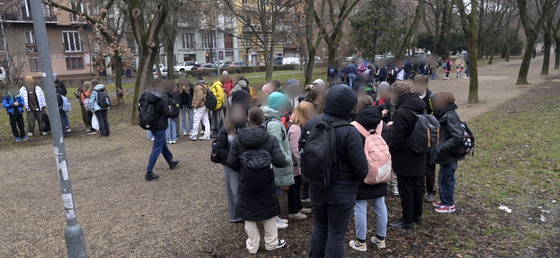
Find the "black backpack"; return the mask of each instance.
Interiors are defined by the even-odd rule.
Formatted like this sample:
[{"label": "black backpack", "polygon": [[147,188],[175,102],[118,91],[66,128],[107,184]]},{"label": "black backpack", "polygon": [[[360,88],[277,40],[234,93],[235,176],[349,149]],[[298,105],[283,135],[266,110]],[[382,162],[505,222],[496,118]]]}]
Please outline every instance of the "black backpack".
[{"label": "black backpack", "polygon": [[414,114],[417,118],[414,128],[410,136],[406,141],[408,148],[412,151],[416,153],[429,153],[435,146],[439,145],[439,137],[440,125],[437,119],[433,116],[425,113],[421,114],[416,114],[414,111],[410,110],[409,111]]},{"label": "black backpack", "polygon": [[43,132],[47,132],[51,131],[50,121],[49,118],[48,114],[44,113],[43,112],[42,119],[42,130]]},{"label": "black backpack", "polygon": [[143,129],[148,130],[152,130],[152,128],[156,127],[158,121],[158,117],[156,116],[155,107],[154,103],[151,103],[146,100],[146,94],[148,94],[148,92],[144,93],[144,95],[143,93],[138,102],[138,107],[137,107],[139,114],[140,121],[140,125]]},{"label": "black backpack", "polygon": [[388,79],[390,80],[394,80],[396,79],[396,75],[397,73],[395,68],[392,67],[388,69]]},{"label": "black backpack", "polygon": [[309,184],[316,189],[323,190],[328,189],[336,177],[335,172],[340,165],[338,159],[336,141],[337,143],[335,128],[350,125],[347,121],[340,121],[332,123],[321,121],[316,124],[309,134],[306,140],[305,146],[302,150],[300,156],[301,156],[300,161],[302,169],[302,177],[303,181]]},{"label": "black backpack", "polygon": [[110,99],[110,98],[106,92],[105,90],[97,90],[98,94],[97,104],[98,104],[100,108],[105,109],[109,108],[111,104]]},{"label": "black backpack", "polygon": [[180,107],[179,103],[174,99],[170,97],[168,99],[168,104],[170,107],[172,111],[172,115],[171,117],[167,117],[170,118],[174,119],[178,117],[179,117],[181,108]]},{"label": "black backpack", "polygon": [[473,155],[474,155],[475,139],[473,134],[465,122],[461,122],[461,132],[463,137],[460,145],[456,147],[450,151],[451,155],[458,157],[462,157],[467,155],[472,151]]},{"label": "black backpack", "polygon": [[207,85],[202,84],[198,84],[203,87],[207,94],[206,97],[205,105],[209,110],[213,110],[216,109],[217,105],[217,99],[215,95],[209,90]]},{"label": "black backpack", "polygon": [[254,149],[252,150],[246,150],[243,154],[239,156],[241,165],[240,177],[239,180],[242,185],[245,189],[254,190],[260,190],[269,187],[275,183],[273,173],[271,172],[272,168],[272,157],[270,153],[261,149]]}]

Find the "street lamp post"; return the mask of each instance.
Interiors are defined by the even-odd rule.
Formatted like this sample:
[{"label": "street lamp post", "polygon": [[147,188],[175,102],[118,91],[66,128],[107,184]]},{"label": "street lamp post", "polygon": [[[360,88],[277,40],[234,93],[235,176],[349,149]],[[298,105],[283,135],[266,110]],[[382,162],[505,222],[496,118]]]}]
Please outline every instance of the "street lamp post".
[{"label": "street lamp post", "polygon": [[43,43],[37,44],[38,48],[43,81],[48,108],[51,117],[50,122],[56,162],[59,179],[62,193],[62,197],[67,223],[65,230],[65,237],[67,248],[68,258],[87,258],[86,249],[83,230],[79,224],[76,217],[71,184],[68,171],[67,160],[64,139],[62,133],[62,125],[60,122],[60,114],[58,111],[58,103],[55,91],[48,39],[44,17],[42,1],[30,1],[33,17],[33,21],[36,38]]}]

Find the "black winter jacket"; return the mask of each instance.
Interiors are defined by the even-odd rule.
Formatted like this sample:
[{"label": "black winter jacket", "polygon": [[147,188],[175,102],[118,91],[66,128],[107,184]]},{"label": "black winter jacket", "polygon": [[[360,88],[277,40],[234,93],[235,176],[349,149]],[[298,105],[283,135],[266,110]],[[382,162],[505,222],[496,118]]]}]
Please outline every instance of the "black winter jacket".
[{"label": "black winter jacket", "polygon": [[[350,194],[356,194],[358,184],[365,179],[368,171],[368,163],[363,148],[363,142],[357,129],[350,125],[335,128],[337,143],[337,153],[340,164],[340,169],[335,171],[335,177],[328,191],[333,194],[339,193]],[[331,87],[327,96],[324,114],[313,118],[306,123],[302,130],[302,134],[298,143],[300,149],[304,148],[308,134],[315,126],[318,122],[323,121],[330,123],[343,120],[348,121],[351,116],[351,111],[357,103],[357,95],[353,90],[343,84]]]},{"label": "black winter jacket", "polygon": [[216,145],[217,155],[221,158],[222,162],[221,164],[227,166],[228,166],[227,162],[229,154],[230,146],[228,137],[228,133],[224,127],[221,127],[218,135],[216,139]]},{"label": "black winter jacket", "polygon": [[425,111],[426,109],[426,114],[432,114],[433,112],[433,93],[428,89],[426,89],[426,93],[423,99],[422,99],[426,105]]},{"label": "black winter jacket", "polygon": [[[193,84],[189,82],[190,89],[185,89],[186,90],[182,92],[184,93],[179,94],[181,98],[180,105],[181,103],[181,107],[185,106],[188,108],[192,108],[192,103],[194,92],[194,86]],[[187,91],[188,90],[188,94]]]},{"label": "black winter jacket", "polygon": [[382,67],[384,68],[380,68],[378,76],[378,81],[387,81],[388,69],[388,67]]},{"label": "black winter jacket", "polygon": [[[239,157],[247,150],[263,148],[261,149],[270,153],[273,159],[271,164],[277,167],[286,167],[286,160],[275,137],[270,135],[264,128],[258,127],[248,127],[239,131],[237,136],[233,140],[229,153],[227,162],[229,167],[233,170],[238,172],[242,169]],[[244,220],[253,221],[260,221],[272,218],[280,213],[280,208],[278,199],[276,195],[276,188],[274,184],[270,184],[270,186],[261,190],[250,190],[245,188],[243,184],[239,184],[238,193],[238,201],[236,209],[236,215]],[[274,173],[271,167],[269,174],[271,182],[274,182]]]},{"label": "black winter jacket", "polygon": [[411,111],[418,114],[423,113],[425,108],[425,102],[415,93],[410,93],[401,96],[397,105],[391,131],[391,141],[389,145],[390,151],[392,158],[392,166],[395,173],[400,176],[419,177],[425,175],[426,161],[426,154],[412,152],[408,147],[406,142],[412,133],[413,130],[416,123],[417,118]]},{"label": "black winter jacket", "polygon": [[[381,114],[376,106],[368,106],[361,110],[356,116],[355,121],[359,123],[367,130],[375,130],[380,122],[383,123],[383,127],[381,135],[387,144],[390,142],[390,132],[388,127],[381,119]],[[364,181],[361,181],[358,186],[358,190],[356,200],[368,199],[372,199],[380,197],[385,196],[387,191],[387,183],[384,183],[373,185],[366,184]],[[362,140],[365,146],[365,138],[366,137],[362,136]]]},{"label": "black winter jacket", "polygon": [[440,124],[440,144],[433,149],[431,155],[431,163],[438,164],[449,164],[463,159],[466,157],[458,157],[448,154],[455,147],[460,145],[462,141],[461,121],[455,110],[459,107],[455,103],[451,103],[444,109],[434,113]]},{"label": "black winter jacket", "polygon": [[169,99],[171,99],[178,103],[181,108],[182,106],[182,99],[181,94],[180,94],[177,92],[168,91],[167,95]]},{"label": "black winter jacket", "polygon": [[153,91],[148,91],[141,96],[140,100],[146,99],[150,104],[155,105],[155,114],[158,118],[157,125],[151,130],[154,131],[166,130],[168,126],[168,118],[173,115],[172,109],[170,107],[168,102],[168,98],[166,94]]},{"label": "black winter jacket", "polygon": [[64,83],[65,82],[63,82],[58,79],[57,78],[54,82],[57,86],[58,84],[58,90],[57,88],[56,92],[64,96],[68,95],[67,94],[67,89]]}]

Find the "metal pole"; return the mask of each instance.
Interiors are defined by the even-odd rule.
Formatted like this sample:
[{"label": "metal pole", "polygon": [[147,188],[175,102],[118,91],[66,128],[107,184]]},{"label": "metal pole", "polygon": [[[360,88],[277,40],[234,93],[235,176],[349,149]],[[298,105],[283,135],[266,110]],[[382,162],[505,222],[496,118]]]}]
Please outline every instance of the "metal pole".
[{"label": "metal pole", "polygon": [[51,117],[50,122],[51,126],[55,157],[57,165],[57,170],[60,182],[63,202],[67,224],[65,231],[65,237],[67,248],[68,258],[87,258],[86,248],[84,238],[83,230],[79,224],[76,217],[71,185],[67,164],[67,159],[63,135],[62,134],[62,126],[58,109],[57,97],[55,91],[48,39],[44,18],[42,1],[29,1],[31,4],[31,9],[33,14],[33,21],[36,38],[42,43],[37,45],[38,49],[44,88],[48,108]]},{"label": "metal pole", "polygon": [[[215,38],[216,58],[218,62],[219,60],[218,41],[218,22],[217,7],[215,10]],[[220,73],[220,68],[218,64],[217,68],[218,74],[219,77]],[[219,64],[219,61],[218,63]]]},{"label": "metal pole", "polygon": [[[13,82],[12,77],[11,67],[9,58],[8,49],[8,48],[5,37],[5,33],[3,24],[4,22],[3,17],[4,13],[2,12],[0,15],[0,23],[2,36],[3,46],[5,51],[7,63],[7,71],[9,75],[9,81],[12,82]],[[4,3],[0,3],[1,6]]]}]

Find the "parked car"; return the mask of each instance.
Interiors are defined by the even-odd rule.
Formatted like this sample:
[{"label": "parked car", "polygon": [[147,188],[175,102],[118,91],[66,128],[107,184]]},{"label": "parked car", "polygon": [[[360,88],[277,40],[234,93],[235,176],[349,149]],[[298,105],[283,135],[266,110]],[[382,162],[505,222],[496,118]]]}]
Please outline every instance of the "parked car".
[{"label": "parked car", "polygon": [[393,59],[394,57],[394,55],[392,54],[388,54],[384,57],[386,57],[386,59]]},{"label": "parked car", "polygon": [[211,63],[206,63],[208,64],[204,64],[200,65],[200,67],[196,69],[199,70],[210,69],[214,69],[219,68],[216,65]]},{"label": "parked car", "polygon": [[295,64],[299,65],[301,63],[300,58],[292,57],[284,57],[282,61],[282,65]]},{"label": "parked car", "polygon": [[[166,67],[162,64],[159,64],[160,69],[162,69]],[[153,69],[157,69],[157,67],[154,63]]]},{"label": "parked car", "polygon": [[221,68],[222,67],[228,67],[225,65],[229,62],[223,61],[217,61],[213,63],[215,64],[213,65],[217,65],[216,66]]},{"label": "parked car", "polygon": [[197,62],[191,61],[187,61],[183,62],[179,62],[175,67],[174,65],[174,70],[177,71],[187,71],[191,70],[192,66],[197,64]]},{"label": "parked car", "polygon": [[379,61],[383,59],[385,57],[382,55],[375,55],[374,59],[375,57],[375,61]]},{"label": "parked car", "polygon": [[[161,69],[162,77],[161,75],[162,79],[166,79],[167,77],[168,72],[168,68],[165,68]],[[157,68],[154,72],[154,79],[157,79],[159,76],[159,72],[158,74]]]},{"label": "parked car", "polygon": [[245,62],[241,61],[236,61],[232,63],[229,67],[235,67],[248,66]]},{"label": "parked car", "polygon": [[282,60],[286,57],[282,56],[277,56],[273,58],[273,64],[276,65],[282,65]]},{"label": "parked car", "polygon": [[226,61],[222,67],[228,67],[232,65],[232,62],[230,61]]},{"label": "parked car", "polygon": [[257,66],[264,66],[267,64],[263,61],[259,61],[256,65]]},{"label": "parked car", "polygon": [[4,67],[0,67],[0,82],[4,83],[5,82],[7,81],[7,77],[6,79],[7,74],[5,69]]}]

